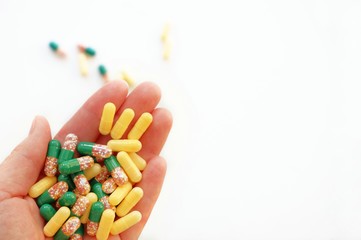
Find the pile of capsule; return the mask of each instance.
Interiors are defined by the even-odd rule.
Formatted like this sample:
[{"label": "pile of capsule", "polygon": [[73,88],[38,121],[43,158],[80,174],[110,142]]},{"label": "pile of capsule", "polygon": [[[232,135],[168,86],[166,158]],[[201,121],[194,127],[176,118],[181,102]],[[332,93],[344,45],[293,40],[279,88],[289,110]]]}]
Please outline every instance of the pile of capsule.
[{"label": "pile of capsule", "polygon": [[116,109],[114,103],[108,103],[104,106],[99,126],[99,130],[102,135],[110,134],[112,139],[105,145],[88,142],[79,142],[77,136],[71,133],[66,136],[62,145],[58,140],[51,140],[48,145],[48,150],[44,170],[45,176],[32,186],[29,192],[30,197],[35,198],[40,209],[40,213],[47,223],[44,227],[43,232],[46,237],[52,237],[56,240],[69,239],[82,239],[85,232],[99,240],[108,239],[109,234],[117,235],[138,223],[142,217],[141,213],[137,211],[131,211],[143,196],[143,190],[139,187],[133,187],[134,184],[140,182],[142,178],[142,172],[146,166],[146,161],[136,153],[142,148],[140,138],[150,125],[153,119],[151,114],[146,112],[141,115],[127,135],[127,139],[121,139],[135,116],[134,111],[129,108],[125,109],[113,126]]}]

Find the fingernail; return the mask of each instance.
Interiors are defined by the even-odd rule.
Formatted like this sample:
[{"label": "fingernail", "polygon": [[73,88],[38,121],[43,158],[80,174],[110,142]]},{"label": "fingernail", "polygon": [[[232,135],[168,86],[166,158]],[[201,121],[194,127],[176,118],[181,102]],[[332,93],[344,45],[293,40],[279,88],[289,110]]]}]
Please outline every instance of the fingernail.
[{"label": "fingernail", "polygon": [[28,135],[31,135],[36,127],[37,117],[38,116],[36,116],[33,121]]}]

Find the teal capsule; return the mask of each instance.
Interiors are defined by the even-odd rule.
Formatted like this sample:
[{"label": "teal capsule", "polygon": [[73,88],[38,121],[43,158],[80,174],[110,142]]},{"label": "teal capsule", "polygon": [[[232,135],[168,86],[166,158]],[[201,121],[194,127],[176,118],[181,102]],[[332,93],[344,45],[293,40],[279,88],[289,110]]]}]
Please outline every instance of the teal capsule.
[{"label": "teal capsule", "polygon": [[104,65],[99,65],[98,69],[100,74],[103,76],[107,74],[107,70]]},{"label": "teal capsule", "polygon": [[44,170],[45,175],[50,176],[55,176],[57,172],[57,161],[61,147],[61,145],[59,141],[57,140],[51,140],[48,144],[47,156],[46,159],[45,163]]},{"label": "teal capsule", "polygon": [[93,204],[90,211],[89,216],[89,221],[95,222],[96,223],[100,222],[101,217],[104,210],[104,206],[103,203],[102,203],[98,201],[98,202],[93,203]]},{"label": "teal capsule", "polygon": [[85,156],[74,159],[71,159],[63,162],[59,164],[59,172],[63,174],[70,174],[78,172],[84,170],[93,166],[94,165],[94,161],[92,157],[88,156]]},{"label": "teal capsule", "polygon": [[76,194],[72,192],[68,192],[64,193],[59,199],[58,202],[60,206],[71,206],[76,202],[77,198],[76,199]]},{"label": "teal capsule", "polygon": [[98,199],[100,199],[105,196],[107,196],[107,194],[103,192],[102,188],[102,184],[100,183],[94,183],[91,187],[91,191],[95,193],[97,195]]},{"label": "teal capsule", "polygon": [[103,145],[90,142],[79,142],[77,146],[77,150],[80,154],[85,155],[90,155],[97,158],[107,158],[111,156],[112,155],[112,151],[107,145]]},{"label": "teal capsule", "polygon": [[61,144],[60,141],[54,139],[50,141],[49,142],[48,144],[47,157],[51,157],[58,158],[61,148]]},{"label": "teal capsule", "polygon": [[94,56],[96,55],[96,51],[92,48],[88,47],[86,48],[85,48],[84,52],[89,56],[93,57]]},{"label": "teal capsule", "polygon": [[43,204],[40,208],[40,212],[41,216],[46,220],[44,221],[48,221],[55,215],[56,211],[54,207],[52,205],[48,204]]},{"label": "teal capsule", "polygon": [[74,134],[71,133],[66,136],[61,150],[58,159],[58,163],[59,165],[64,161],[66,161],[74,158],[74,152],[76,148],[76,146],[78,142],[78,137]]},{"label": "teal capsule", "polygon": [[47,204],[52,203],[54,202],[61,197],[64,193],[68,191],[68,186],[66,182],[59,182],[54,185],[47,191],[42,194],[38,197],[37,202],[38,206],[42,206],[44,204],[49,203]]},{"label": "teal capsule", "polygon": [[58,44],[54,42],[50,42],[49,45],[50,48],[55,52],[58,50],[59,46]]},{"label": "teal capsule", "polygon": [[59,174],[58,178],[58,182],[63,181],[67,183],[68,185],[68,189],[69,191],[73,191],[76,188],[75,185],[72,180],[70,176],[71,175]]}]

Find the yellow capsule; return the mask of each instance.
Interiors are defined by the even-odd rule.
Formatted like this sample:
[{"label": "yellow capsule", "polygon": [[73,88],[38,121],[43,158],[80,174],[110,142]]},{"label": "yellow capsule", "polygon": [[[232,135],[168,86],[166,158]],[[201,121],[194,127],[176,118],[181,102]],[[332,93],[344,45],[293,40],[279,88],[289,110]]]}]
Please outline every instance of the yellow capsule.
[{"label": "yellow capsule", "polygon": [[103,213],[101,218],[100,221],[98,229],[96,235],[96,239],[99,240],[104,240],[108,239],[109,233],[115,218],[115,214],[113,210],[109,209],[106,209]]},{"label": "yellow capsule", "polygon": [[147,112],[146,112],[142,114],[133,127],[128,134],[128,139],[140,139],[152,122],[153,118],[151,114]]},{"label": "yellow capsule", "polygon": [[171,44],[168,39],[164,44],[163,54],[163,58],[165,61],[169,60],[171,49]]},{"label": "yellow capsule", "polygon": [[51,187],[57,182],[57,178],[55,176],[51,177],[46,176],[40,180],[31,187],[29,191],[29,196],[33,198],[37,198],[39,196]]},{"label": "yellow capsule", "polygon": [[49,237],[53,237],[56,233],[61,227],[63,225],[70,215],[70,209],[66,207],[61,207],[55,214],[48,222],[44,227],[43,230],[45,236]]},{"label": "yellow capsule", "polygon": [[122,217],[129,213],[134,206],[138,203],[143,196],[143,191],[140,187],[136,187],[132,189],[125,198],[119,205],[116,210],[116,214],[120,217]]},{"label": "yellow capsule", "polygon": [[97,202],[98,199],[96,194],[92,192],[86,195],[86,199],[87,197],[90,203],[86,210],[80,219],[81,221],[81,223],[86,224],[88,219],[91,207],[93,203]]},{"label": "yellow capsule", "polygon": [[96,176],[100,173],[102,168],[100,164],[96,163],[92,166],[93,167],[84,170],[84,174],[88,181],[89,180],[90,180]]},{"label": "yellow capsule", "polygon": [[80,54],[79,52],[79,62],[80,72],[82,76],[88,76],[89,70],[88,65],[87,58],[85,54],[86,53],[81,52]]},{"label": "yellow capsule", "polygon": [[111,234],[113,235],[117,235],[128,229],[133,226],[141,220],[142,216],[142,214],[138,211],[134,211],[119,219],[112,224],[111,230]]},{"label": "yellow capsule", "polygon": [[131,190],[132,189],[132,185],[130,182],[126,182],[126,183],[122,185],[117,187],[115,191],[109,196],[109,203],[114,206],[117,206]]},{"label": "yellow capsule", "polygon": [[111,135],[112,139],[120,139],[126,130],[133,119],[135,114],[133,110],[129,108],[128,108],[124,110],[115,124],[111,131]]},{"label": "yellow capsule", "polygon": [[163,29],[163,31],[161,35],[161,41],[164,43],[168,41],[170,28],[170,24],[168,23],[166,23]]},{"label": "yellow capsule", "polygon": [[128,153],[128,155],[129,155],[131,159],[140,171],[143,171],[145,168],[147,164],[147,163],[142,157],[135,153]]},{"label": "yellow capsule", "polygon": [[108,141],[107,146],[111,148],[112,150],[113,151],[118,152],[122,151],[131,152],[138,152],[142,147],[141,141],[137,140],[121,139],[123,140],[112,140]]},{"label": "yellow capsule", "polygon": [[134,183],[140,182],[142,178],[142,174],[140,171],[131,159],[127,153],[122,151],[117,154],[117,159],[121,166],[128,176],[129,179]]},{"label": "yellow capsule", "polygon": [[125,71],[123,71],[121,72],[122,78],[125,82],[126,81],[130,88],[131,87],[134,85],[134,81],[132,77]]},{"label": "yellow capsule", "polygon": [[113,103],[109,102],[104,105],[99,127],[99,131],[102,135],[106,135],[110,133],[113,124],[114,116],[116,111],[116,107]]}]

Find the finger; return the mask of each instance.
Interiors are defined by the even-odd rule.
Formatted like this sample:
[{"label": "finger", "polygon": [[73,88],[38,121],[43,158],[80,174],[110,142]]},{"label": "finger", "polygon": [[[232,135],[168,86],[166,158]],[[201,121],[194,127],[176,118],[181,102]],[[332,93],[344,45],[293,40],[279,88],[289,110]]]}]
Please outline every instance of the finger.
[{"label": "finger", "polygon": [[153,117],[153,121],[147,130],[140,139],[142,143],[142,149],[138,154],[147,160],[152,158],[155,156],[159,155],[166,141],[172,126],[173,119],[171,114],[168,110],[161,108],[157,108],[152,113]]},{"label": "finger", "polygon": [[45,117],[37,116],[34,120],[29,134],[27,138],[15,148],[11,154],[4,161],[0,166],[0,191],[6,192],[11,196],[25,196],[32,184],[34,184],[41,170],[42,170],[46,155],[48,143],[51,138],[51,134],[49,125]]},{"label": "finger", "polygon": [[135,207],[132,211],[135,210],[140,211],[142,215],[141,221],[128,230],[121,234],[121,239],[132,240],[137,240],[148,219],[153,208],[160,193],[165,175],[166,171],[166,163],[164,159],[160,156],[156,156],[150,160],[147,167],[143,173],[143,178],[141,182],[135,185],[143,189],[144,195],[143,197]]},{"label": "finger", "polygon": [[102,113],[103,108],[106,102],[110,102],[114,103],[117,109],[121,106],[126,98],[128,92],[128,88],[124,81],[113,81],[105,85],[90,97],[78,111],[63,127],[55,137],[57,140],[63,141],[65,137],[68,133],[73,133],[77,135],[80,141],[95,141],[99,134],[99,124]]},{"label": "finger", "polygon": [[[126,132],[124,133],[123,138],[126,138],[127,134],[141,114],[145,112],[152,112],[155,107],[156,107],[160,100],[161,94],[159,87],[153,83],[149,82],[144,82],[136,87],[129,95],[125,101],[116,114],[114,124],[116,120],[117,120],[124,109],[129,108],[134,109],[135,115]],[[106,136],[100,136],[97,142],[100,143],[106,143],[110,138],[108,135]]]}]

